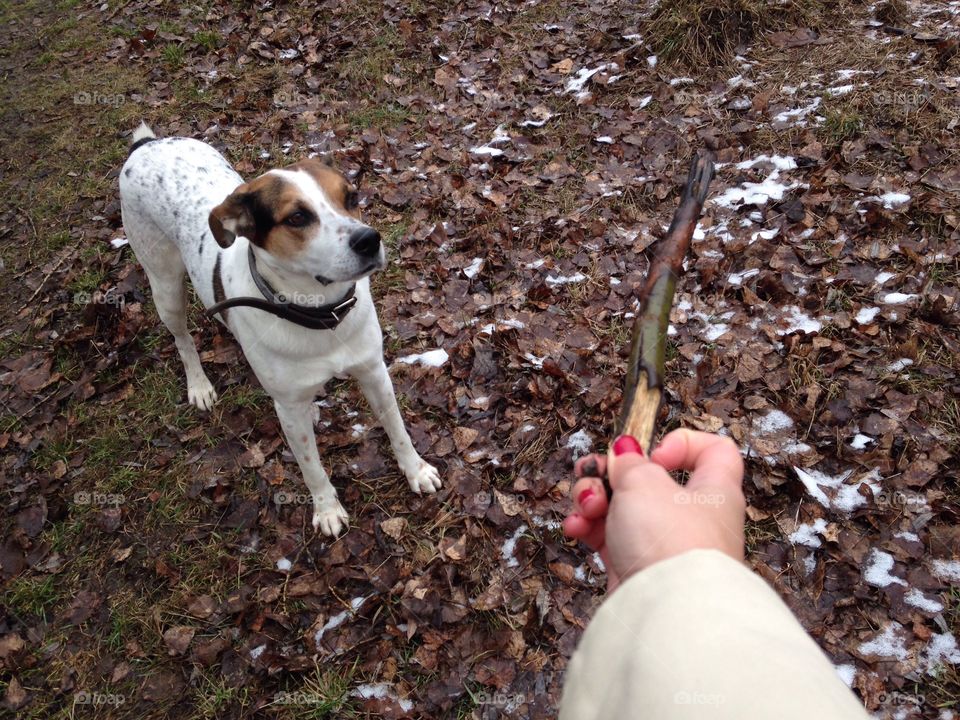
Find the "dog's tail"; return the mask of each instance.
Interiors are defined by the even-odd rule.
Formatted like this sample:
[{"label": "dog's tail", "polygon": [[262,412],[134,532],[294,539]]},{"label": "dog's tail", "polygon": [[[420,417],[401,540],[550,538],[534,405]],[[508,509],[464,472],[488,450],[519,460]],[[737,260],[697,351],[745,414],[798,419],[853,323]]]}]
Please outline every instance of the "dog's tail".
[{"label": "dog's tail", "polygon": [[129,154],[131,154],[137,149],[143,145],[157,138],[156,135],[148,125],[142,121],[139,127],[132,132],[131,143]]}]

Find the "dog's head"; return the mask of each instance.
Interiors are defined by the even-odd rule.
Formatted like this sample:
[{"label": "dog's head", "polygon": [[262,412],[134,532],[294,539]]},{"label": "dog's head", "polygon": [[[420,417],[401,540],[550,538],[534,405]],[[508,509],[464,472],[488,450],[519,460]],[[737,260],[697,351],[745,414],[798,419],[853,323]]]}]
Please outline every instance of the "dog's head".
[{"label": "dog's head", "polygon": [[229,247],[237,236],[247,237],[252,243],[270,254],[272,260],[288,271],[310,275],[322,283],[353,281],[385,266],[385,255],[379,233],[360,220],[357,191],[344,176],[320,160],[308,159],[279,170],[272,170],[239,187],[209,214],[209,224],[216,241],[223,247]]}]

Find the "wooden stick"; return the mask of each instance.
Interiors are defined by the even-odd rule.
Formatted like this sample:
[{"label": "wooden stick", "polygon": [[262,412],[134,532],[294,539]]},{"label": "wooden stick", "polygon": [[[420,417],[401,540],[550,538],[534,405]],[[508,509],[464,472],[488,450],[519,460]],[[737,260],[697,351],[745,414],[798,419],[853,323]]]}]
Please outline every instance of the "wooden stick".
[{"label": "wooden stick", "polygon": [[710,153],[698,153],[692,161],[682,198],[666,236],[659,244],[656,255],[649,268],[646,281],[638,299],[640,304],[634,325],[623,396],[623,410],[617,426],[616,435],[628,434],[637,439],[645,453],[649,455],[656,430],[656,422],[662,400],[666,341],[676,282],[683,271],[683,264],[713,176],[713,160]]}]

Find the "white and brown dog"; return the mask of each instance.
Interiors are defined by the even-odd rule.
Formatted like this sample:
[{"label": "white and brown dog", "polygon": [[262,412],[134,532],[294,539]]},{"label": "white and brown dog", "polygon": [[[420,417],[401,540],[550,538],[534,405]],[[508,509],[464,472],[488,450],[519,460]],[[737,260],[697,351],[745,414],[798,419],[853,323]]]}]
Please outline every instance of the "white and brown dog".
[{"label": "white and brown dog", "polygon": [[386,266],[379,233],[360,220],[357,191],[342,175],[318,160],[305,160],[285,168],[272,170],[247,183],[213,147],[194,139],[175,137],[158,139],[144,123],[134,132],[130,154],[119,177],[123,223],[129,242],[148,277],[159,316],[172,333],[186,371],[188,401],[203,411],[211,407],[218,395],[203,369],[186,321],[186,272],[205,307],[232,331],[265,391],[272,397],[284,433],[313,498],[313,525],[327,535],[337,535],[349,520],[320,461],[313,426],[315,399],[331,377],[344,373],[355,376],[378,419],[383,423],[400,467],[414,493],[435,493],[441,484],[438,472],[418,455],[403,424],[383,355],[382,334],[369,290],[369,274]]}]

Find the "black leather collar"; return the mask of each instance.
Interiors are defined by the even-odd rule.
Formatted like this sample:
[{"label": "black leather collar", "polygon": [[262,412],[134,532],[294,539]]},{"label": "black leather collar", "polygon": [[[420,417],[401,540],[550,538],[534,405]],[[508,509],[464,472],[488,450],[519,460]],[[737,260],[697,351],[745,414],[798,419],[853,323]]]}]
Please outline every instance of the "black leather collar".
[{"label": "black leather collar", "polygon": [[263,295],[263,299],[252,297],[240,297],[228,299],[211,306],[206,312],[210,317],[231,307],[244,306],[256,308],[308,329],[335,329],[358,301],[355,295],[356,284],[352,284],[344,297],[339,302],[318,306],[300,305],[289,301],[283,293],[277,292],[257,270],[252,244],[249,248],[249,265],[253,280]]}]

